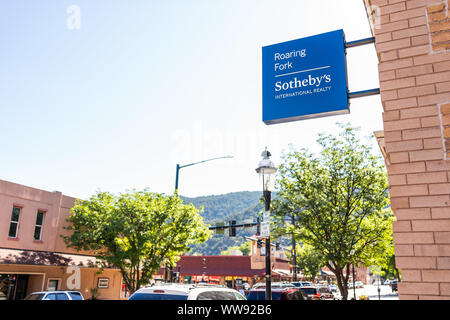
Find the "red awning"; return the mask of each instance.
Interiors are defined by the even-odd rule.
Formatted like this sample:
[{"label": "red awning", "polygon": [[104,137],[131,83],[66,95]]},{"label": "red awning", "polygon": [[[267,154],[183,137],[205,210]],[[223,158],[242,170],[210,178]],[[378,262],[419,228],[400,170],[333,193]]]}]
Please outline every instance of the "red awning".
[{"label": "red awning", "polygon": [[[251,269],[251,256],[182,256],[174,269],[176,273],[179,267],[181,277],[182,276],[193,276],[198,275],[219,276],[251,277],[262,276],[265,274],[265,269]],[[164,271],[162,267],[157,273],[162,275]]]}]

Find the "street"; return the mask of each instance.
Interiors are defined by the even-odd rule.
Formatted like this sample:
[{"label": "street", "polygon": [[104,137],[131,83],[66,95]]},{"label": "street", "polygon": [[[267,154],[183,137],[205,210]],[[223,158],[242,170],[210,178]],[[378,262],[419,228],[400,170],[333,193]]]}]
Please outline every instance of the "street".
[{"label": "street", "polygon": [[[364,288],[359,288],[355,289],[357,301],[361,295],[365,295],[371,300],[398,300],[398,293],[392,291],[389,285],[379,285],[380,291],[380,299],[378,296],[378,285],[364,285]],[[349,288],[348,300],[354,299],[354,290]],[[339,291],[336,295],[340,297]]]}]

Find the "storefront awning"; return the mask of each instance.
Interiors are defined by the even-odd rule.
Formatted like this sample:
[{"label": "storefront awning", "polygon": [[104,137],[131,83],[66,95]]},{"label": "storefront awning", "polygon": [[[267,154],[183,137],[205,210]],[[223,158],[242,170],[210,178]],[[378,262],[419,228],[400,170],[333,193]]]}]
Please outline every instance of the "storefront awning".
[{"label": "storefront awning", "polygon": [[329,276],[333,277],[335,276],[334,273],[333,273],[330,271],[324,270],[320,270],[320,275],[325,276]]},{"label": "storefront awning", "polygon": [[42,251],[21,250],[0,248],[0,264],[9,264],[32,265],[55,266],[64,266],[75,265],[81,267],[97,267],[97,260],[95,257],[91,256],[57,253]]},{"label": "storefront awning", "polygon": [[291,277],[293,276],[290,272],[289,270],[279,269],[273,269],[272,272],[273,275],[277,275],[285,277]]}]

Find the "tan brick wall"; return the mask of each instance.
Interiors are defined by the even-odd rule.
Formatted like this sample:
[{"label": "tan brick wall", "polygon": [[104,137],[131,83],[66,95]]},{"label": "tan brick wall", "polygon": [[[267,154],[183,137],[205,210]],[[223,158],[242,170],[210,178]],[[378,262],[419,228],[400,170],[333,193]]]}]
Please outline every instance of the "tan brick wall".
[{"label": "tan brick wall", "polygon": [[[384,110],[383,117],[386,151],[389,162],[387,166],[390,186],[391,205],[398,220],[393,224],[396,262],[403,275],[399,288],[400,299],[450,299],[450,159],[450,120],[450,21],[448,17],[448,0],[366,0],[370,21],[378,21],[373,27],[379,61],[379,73],[381,98]],[[372,14],[378,14],[377,20]]]}]

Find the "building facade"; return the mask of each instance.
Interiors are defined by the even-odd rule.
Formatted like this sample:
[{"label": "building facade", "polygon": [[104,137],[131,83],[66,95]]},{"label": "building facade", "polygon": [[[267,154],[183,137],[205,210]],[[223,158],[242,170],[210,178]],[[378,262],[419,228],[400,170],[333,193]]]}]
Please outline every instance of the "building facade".
[{"label": "building facade", "polygon": [[386,160],[390,191],[391,205],[396,217],[393,225],[396,260],[396,265],[401,271],[402,277],[398,287],[400,299],[450,299],[450,81],[450,26],[448,0],[365,0],[368,16],[376,42],[376,49],[379,61],[379,74],[381,99],[384,110],[383,115],[384,133],[377,133]]},{"label": "building facade", "polygon": [[[252,285],[258,282],[265,282],[265,274],[266,270],[265,263],[265,246],[257,247],[257,237],[250,237],[246,239],[251,242],[251,249],[249,255],[209,256],[181,256],[174,270],[178,275],[176,282],[187,283],[193,283],[206,282],[212,284],[224,285],[234,289],[240,284],[246,283]],[[291,267],[289,261],[286,257],[283,250],[277,250],[275,245],[271,245],[271,279],[273,282],[288,281],[292,281]],[[164,270],[162,267],[154,278],[164,280]]]},{"label": "building facade", "polygon": [[74,204],[76,199],[64,195],[60,192],[50,192],[0,180],[0,299],[23,299],[28,293],[47,290],[76,290],[81,292],[85,298],[91,298],[95,289],[98,299],[120,299],[122,295],[122,278],[118,269],[105,269],[100,274],[94,257],[87,252],[78,252],[67,247],[61,236],[68,235],[69,231],[64,228],[68,226],[66,219],[70,216],[70,209]]}]

